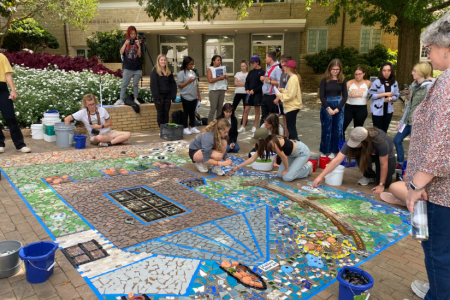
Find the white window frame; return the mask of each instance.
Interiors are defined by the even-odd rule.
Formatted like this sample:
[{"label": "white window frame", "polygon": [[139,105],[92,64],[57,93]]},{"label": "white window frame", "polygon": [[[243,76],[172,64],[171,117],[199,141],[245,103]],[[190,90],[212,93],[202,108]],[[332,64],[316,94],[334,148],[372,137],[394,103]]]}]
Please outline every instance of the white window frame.
[{"label": "white window frame", "polygon": [[424,56],[426,57],[422,56],[422,52],[424,51],[424,44],[423,46],[422,42],[420,42],[420,53],[419,58],[420,56],[420,61],[429,62],[432,60],[427,59],[427,55]]},{"label": "white window frame", "polygon": [[291,0],[280,0],[280,2],[266,2],[263,0],[253,0],[252,6],[253,5],[260,5],[262,2],[264,5],[281,4],[285,4],[289,2]]},{"label": "white window frame", "polygon": [[85,58],[88,59],[88,53],[90,50],[90,48],[86,47],[74,47],[74,52],[75,50],[74,57],[77,57],[78,56],[77,52],[79,51],[77,50],[84,50],[85,52]]},{"label": "white window frame", "polygon": [[[205,58],[205,74],[210,65],[211,61],[211,58],[207,58],[206,55],[206,50],[207,46],[217,46],[219,50],[220,53],[221,51],[220,45],[221,46],[228,46],[232,45],[233,47],[233,59],[222,59],[222,62],[232,62],[234,65],[236,58],[235,59],[236,52],[236,47],[235,42],[208,42],[210,43],[205,42],[204,44]],[[232,76],[235,74],[235,67],[233,64],[233,72],[231,72],[227,68],[227,75]],[[218,54],[221,55],[222,53]]]},{"label": "white window frame", "polygon": [[[329,31],[327,26],[324,26],[320,27],[308,27],[307,44],[307,48],[306,50],[307,54],[314,54],[319,52],[321,50],[318,50],[319,36],[317,35],[319,35],[318,31],[321,30],[326,30],[327,32],[326,44],[326,48],[324,49],[328,49],[328,35]],[[317,37],[316,42],[316,47],[317,51],[313,52],[309,52],[309,39],[310,31],[313,30],[317,30],[316,37]]]},{"label": "white window frame", "polygon": [[[380,28],[372,27],[362,27],[360,33],[360,43],[359,47],[360,53],[366,53],[372,49],[373,49],[374,45],[372,45],[373,34],[373,30],[380,30],[380,39],[379,43],[382,44],[383,32]],[[361,48],[362,36],[363,30],[371,30],[370,33],[369,44],[369,48],[367,52],[363,52]]]},{"label": "white window frame", "polygon": [[[268,49],[267,46],[276,45],[280,45],[281,47],[281,52],[283,55],[284,51],[284,43],[285,41],[284,36],[285,38],[284,33],[253,33],[255,34],[251,34],[251,52],[253,56],[253,47],[256,46],[266,46],[266,50]],[[252,38],[256,35],[282,35],[282,40],[255,40]]]}]

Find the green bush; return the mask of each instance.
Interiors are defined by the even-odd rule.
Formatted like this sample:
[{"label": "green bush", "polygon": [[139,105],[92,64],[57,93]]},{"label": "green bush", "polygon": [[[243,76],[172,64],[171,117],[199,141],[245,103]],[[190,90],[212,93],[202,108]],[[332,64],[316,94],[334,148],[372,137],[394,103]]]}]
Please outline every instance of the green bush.
[{"label": "green bush", "polygon": [[367,79],[371,76],[377,76],[379,73],[379,69],[384,62],[391,62],[395,69],[397,61],[397,51],[392,51],[379,43],[367,53],[360,54],[359,51],[352,47],[342,47],[330,48],[326,50],[323,50],[313,55],[307,55],[305,58],[308,66],[312,68],[315,73],[325,73],[326,70],[330,61],[336,58],[340,59],[342,61],[344,68],[343,72],[347,79],[353,78],[353,70],[358,65],[364,66],[367,70]]},{"label": "green bush", "polygon": [[8,52],[20,51],[25,48],[29,49],[36,53],[40,53],[44,52],[46,48],[55,49],[59,49],[59,44],[55,36],[47,30],[41,26],[38,22],[31,18],[29,18],[22,21],[15,23],[12,25],[8,34],[4,39],[2,47],[8,50]]},{"label": "green bush", "polygon": [[89,47],[88,58],[90,58],[95,55],[96,56],[106,63],[114,63],[121,62],[121,58],[119,53],[121,41],[125,39],[125,33],[120,30],[113,30],[109,32],[96,32],[92,34],[94,35],[87,38],[87,46]]}]

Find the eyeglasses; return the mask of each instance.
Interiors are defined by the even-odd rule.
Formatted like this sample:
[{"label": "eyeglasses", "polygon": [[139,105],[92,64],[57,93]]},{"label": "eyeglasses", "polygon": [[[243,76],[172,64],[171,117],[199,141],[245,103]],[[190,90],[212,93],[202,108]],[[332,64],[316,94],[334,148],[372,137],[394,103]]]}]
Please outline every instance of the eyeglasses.
[{"label": "eyeglasses", "polygon": [[95,105],[95,103],[91,104],[87,104],[88,107],[94,107]]},{"label": "eyeglasses", "polygon": [[331,69],[331,71],[335,71],[339,72],[341,70],[339,69]]},{"label": "eyeglasses", "polygon": [[430,45],[425,46],[425,52],[428,56],[429,55],[431,51],[431,47],[429,47],[433,44],[428,44]]}]

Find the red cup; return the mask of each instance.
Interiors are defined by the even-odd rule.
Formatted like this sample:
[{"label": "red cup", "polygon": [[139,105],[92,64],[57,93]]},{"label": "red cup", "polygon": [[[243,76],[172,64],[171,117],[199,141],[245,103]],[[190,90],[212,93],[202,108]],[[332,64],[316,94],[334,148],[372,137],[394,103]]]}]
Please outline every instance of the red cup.
[{"label": "red cup", "polygon": [[329,163],[331,159],[328,157],[320,157],[319,160],[319,167],[323,169],[325,169],[327,164]]},{"label": "red cup", "polygon": [[314,159],[309,159],[308,161],[312,162],[313,166],[313,172],[315,172],[317,167],[318,161]]}]

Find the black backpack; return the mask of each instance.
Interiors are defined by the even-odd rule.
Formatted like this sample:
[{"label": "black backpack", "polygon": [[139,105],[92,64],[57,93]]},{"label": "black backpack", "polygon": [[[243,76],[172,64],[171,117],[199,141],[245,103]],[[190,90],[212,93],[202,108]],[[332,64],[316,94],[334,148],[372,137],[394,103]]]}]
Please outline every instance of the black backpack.
[{"label": "black backpack", "polygon": [[128,95],[124,103],[126,104],[124,105],[128,105],[132,107],[136,113],[140,113],[140,106],[135,103],[134,100],[134,96],[132,95]]},{"label": "black backpack", "polygon": [[172,114],[172,122],[170,123],[174,123],[179,125],[183,125],[183,111],[181,110],[177,111],[174,111]]}]

